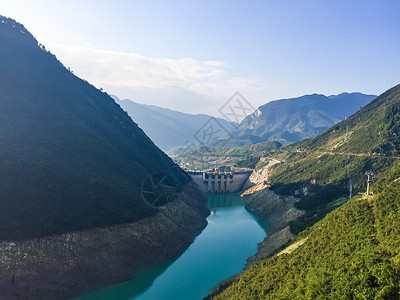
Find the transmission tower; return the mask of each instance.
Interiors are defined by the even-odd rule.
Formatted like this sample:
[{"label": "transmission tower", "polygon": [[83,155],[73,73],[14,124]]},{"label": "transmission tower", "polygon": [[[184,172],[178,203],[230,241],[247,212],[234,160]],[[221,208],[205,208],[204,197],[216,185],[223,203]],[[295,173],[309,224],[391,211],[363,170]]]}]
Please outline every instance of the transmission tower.
[{"label": "transmission tower", "polygon": [[374,179],[374,175],[372,171],[368,171],[364,174],[367,176],[367,189],[366,194],[368,197],[369,193],[369,190],[371,181]]}]

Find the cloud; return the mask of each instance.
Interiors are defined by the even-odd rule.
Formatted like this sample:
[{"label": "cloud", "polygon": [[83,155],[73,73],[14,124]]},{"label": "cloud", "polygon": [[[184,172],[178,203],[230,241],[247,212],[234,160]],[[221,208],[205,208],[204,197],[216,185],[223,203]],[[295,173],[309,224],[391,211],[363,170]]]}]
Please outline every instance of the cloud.
[{"label": "cloud", "polygon": [[128,98],[140,102],[162,106],[184,111],[213,114],[217,113],[218,109],[234,92],[239,91],[245,96],[258,98],[257,103],[260,99],[260,95],[266,93],[266,85],[260,77],[239,77],[230,75],[228,71],[229,66],[222,61],[208,60],[203,61],[190,58],[175,59],[165,58],[150,58],[138,54],[96,49],[90,47],[53,44],[47,46],[66,66],[71,67],[75,74],[87,80],[99,88],[103,87],[107,92],[117,95],[121,98]]}]

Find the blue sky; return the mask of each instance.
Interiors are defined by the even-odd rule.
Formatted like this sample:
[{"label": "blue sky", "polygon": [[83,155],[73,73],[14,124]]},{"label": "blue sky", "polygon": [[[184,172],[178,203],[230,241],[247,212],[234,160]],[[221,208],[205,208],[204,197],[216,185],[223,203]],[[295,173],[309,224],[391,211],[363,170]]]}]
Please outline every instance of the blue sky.
[{"label": "blue sky", "polygon": [[400,1],[234,1],[205,0],[191,1],[35,1],[1,0],[0,14],[13,18],[22,23],[66,65],[71,67],[77,75],[86,79],[110,93],[139,102],[157,105],[188,112],[218,114],[218,109],[237,89],[256,107],[271,100],[298,96],[311,93],[334,94],[355,91],[373,94],[379,94],[400,82]]}]

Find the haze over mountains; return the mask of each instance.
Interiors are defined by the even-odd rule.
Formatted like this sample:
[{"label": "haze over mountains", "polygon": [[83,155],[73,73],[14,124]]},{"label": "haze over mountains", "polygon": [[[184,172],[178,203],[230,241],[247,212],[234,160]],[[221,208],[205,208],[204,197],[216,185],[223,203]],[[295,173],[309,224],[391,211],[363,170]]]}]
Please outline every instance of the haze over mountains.
[{"label": "haze over mountains", "polygon": [[[259,107],[256,111],[249,115],[239,124],[230,122],[221,118],[217,118],[219,124],[225,128],[230,134],[227,141],[223,143],[223,147],[235,147],[269,141],[277,141],[283,144],[290,142],[295,142],[315,136],[354,113],[374,99],[376,95],[367,95],[360,93],[343,93],[338,95],[327,96],[318,94],[306,95],[296,98],[276,100]],[[194,115],[156,106],[137,103],[128,99],[121,100],[116,96],[112,96],[115,100],[148,135],[163,151],[170,151],[186,144],[199,145],[200,143],[194,136],[212,116],[202,114]]]},{"label": "haze over mountains", "polygon": [[[117,96],[113,95],[113,97],[138,125],[152,140],[155,144],[163,150],[168,151],[183,146],[187,143],[195,144],[199,142],[193,136],[201,129],[203,125],[207,123],[211,117],[210,115],[200,114],[193,115],[195,114],[184,113],[169,109],[151,105],[140,104],[128,99],[120,100]],[[232,132],[236,125],[221,118],[217,118],[218,121],[227,131]]]}]

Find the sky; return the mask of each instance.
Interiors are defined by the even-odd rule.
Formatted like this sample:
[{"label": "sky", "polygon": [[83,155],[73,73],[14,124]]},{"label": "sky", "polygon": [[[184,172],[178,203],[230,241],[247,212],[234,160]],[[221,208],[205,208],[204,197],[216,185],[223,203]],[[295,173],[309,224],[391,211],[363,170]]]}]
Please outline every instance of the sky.
[{"label": "sky", "polygon": [[0,14],[15,19],[22,24],[43,44],[77,75],[109,93],[141,103],[151,104],[190,113],[205,113],[217,116],[219,108],[238,90],[255,108],[272,100],[301,96],[305,94],[319,93],[328,95],[346,92],[359,92],[378,95],[400,82],[400,1],[338,0],[271,1],[205,0],[136,1],[122,0],[105,1],[71,0],[67,1],[51,0],[0,0]]}]

